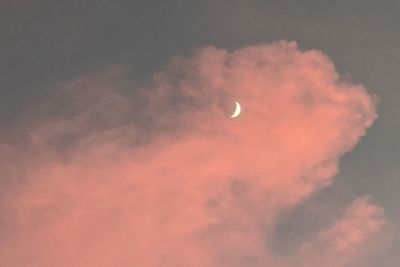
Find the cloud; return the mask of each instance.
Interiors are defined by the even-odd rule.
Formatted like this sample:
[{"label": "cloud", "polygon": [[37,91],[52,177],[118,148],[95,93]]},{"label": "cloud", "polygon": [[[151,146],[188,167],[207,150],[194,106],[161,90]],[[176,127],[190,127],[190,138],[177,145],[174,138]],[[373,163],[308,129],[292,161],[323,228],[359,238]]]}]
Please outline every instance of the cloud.
[{"label": "cloud", "polygon": [[303,245],[301,249],[300,258],[304,261],[306,266],[342,266],[351,261],[357,254],[359,247],[364,244],[367,239],[372,235],[376,233],[381,229],[385,222],[382,208],[369,203],[368,198],[364,197],[360,197],[355,200],[342,217],[337,220],[332,226],[327,229],[320,232],[315,239]]},{"label": "cloud", "polygon": [[[115,66],[100,73],[92,73],[75,80],[56,84],[54,92],[43,105],[31,109],[15,129],[4,131],[0,151],[2,180],[0,231],[0,257],[4,266],[206,266],[293,266],[293,262],[318,267],[319,247],[323,244],[325,265],[338,254],[346,261],[334,266],[344,266],[352,259],[354,252],[382,227],[384,220],[381,208],[369,203],[366,198],[357,199],[346,213],[324,232],[318,232],[290,255],[280,256],[271,251],[268,243],[282,210],[293,207],[317,191],[329,185],[337,172],[340,157],[353,148],[376,117],[374,100],[362,86],[342,81],[328,58],[319,51],[300,51],[295,43],[282,41],[229,51],[212,47],[201,48],[188,57],[176,57],[146,85],[136,83],[126,68]],[[236,119],[229,119],[236,99],[241,103],[244,112]]]}]

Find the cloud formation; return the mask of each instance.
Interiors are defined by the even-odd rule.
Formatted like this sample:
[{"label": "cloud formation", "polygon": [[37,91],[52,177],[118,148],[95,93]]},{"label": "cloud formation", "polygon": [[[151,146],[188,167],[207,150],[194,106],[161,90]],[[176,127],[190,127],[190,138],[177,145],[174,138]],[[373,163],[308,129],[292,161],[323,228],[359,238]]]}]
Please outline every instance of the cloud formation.
[{"label": "cloud formation", "polygon": [[[31,110],[14,130],[3,131],[0,152],[1,161],[0,260],[3,266],[142,266],[150,267],[197,266],[223,267],[262,266],[288,267],[293,266],[346,266],[364,243],[384,225],[383,209],[372,204],[364,197],[359,197],[335,223],[318,232],[290,255],[276,255],[269,247],[269,237],[273,234],[280,212],[298,204],[315,192],[329,185],[337,172],[340,157],[353,148],[376,118],[374,101],[362,86],[342,81],[328,58],[319,51],[300,51],[295,43],[282,41],[230,51],[208,47],[197,50],[189,57],[177,57],[145,85],[138,85],[125,68],[113,67],[101,73],[88,74],[76,80],[57,84],[55,92],[44,104]],[[244,112],[236,119],[229,119],[236,99],[241,103]],[[344,261],[331,262],[338,257]]]}]

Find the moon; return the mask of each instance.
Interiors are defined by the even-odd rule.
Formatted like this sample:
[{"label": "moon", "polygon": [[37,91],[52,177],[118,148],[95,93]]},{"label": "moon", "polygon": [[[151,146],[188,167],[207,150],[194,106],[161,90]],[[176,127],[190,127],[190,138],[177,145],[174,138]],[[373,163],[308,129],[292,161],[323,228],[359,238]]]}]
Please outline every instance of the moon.
[{"label": "moon", "polygon": [[236,107],[235,105],[235,109],[233,113],[230,117],[231,118],[235,118],[239,116],[241,112],[241,107],[239,103],[240,102],[235,101]]}]

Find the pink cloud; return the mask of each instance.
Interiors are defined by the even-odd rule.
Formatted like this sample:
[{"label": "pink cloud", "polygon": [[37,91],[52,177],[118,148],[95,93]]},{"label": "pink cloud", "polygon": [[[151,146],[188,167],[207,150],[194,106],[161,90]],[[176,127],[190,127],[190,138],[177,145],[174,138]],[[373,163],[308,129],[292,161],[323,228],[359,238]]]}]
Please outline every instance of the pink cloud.
[{"label": "pink cloud", "polygon": [[[289,266],[293,258],[301,257],[300,262],[313,262],[317,253],[300,250],[287,258],[280,257],[268,249],[267,237],[271,235],[281,210],[295,205],[330,183],[337,172],[340,157],[353,148],[376,117],[373,99],[362,86],[341,81],[329,59],[318,51],[300,51],[294,42],[278,42],[230,51],[209,47],[198,50],[191,57],[174,59],[166,68],[155,75],[149,86],[141,87],[131,80],[125,68],[114,67],[102,73],[88,75],[76,80],[56,85],[57,91],[49,101],[31,112],[16,130],[25,133],[4,142],[1,151],[3,180],[8,190],[1,195],[2,230],[5,234],[0,240],[0,258],[6,266],[263,266]],[[339,255],[345,251],[355,250],[383,226],[383,218],[374,216],[381,210],[364,199],[356,201],[346,214],[321,236],[330,240],[329,255]],[[236,119],[229,119],[235,99],[243,105],[243,113]]]},{"label": "pink cloud", "polygon": [[353,260],[361,246],[374,234],[380,231],[385,222],[382,208],[369,203],[368,198],[364,197],[360,197],[355,200],[342,217],[337,220],[332,226],[325,230],[320,232],[315,239],[303,245],[301,252],[301,257],[306,264],[313,266],[343,266]]}]

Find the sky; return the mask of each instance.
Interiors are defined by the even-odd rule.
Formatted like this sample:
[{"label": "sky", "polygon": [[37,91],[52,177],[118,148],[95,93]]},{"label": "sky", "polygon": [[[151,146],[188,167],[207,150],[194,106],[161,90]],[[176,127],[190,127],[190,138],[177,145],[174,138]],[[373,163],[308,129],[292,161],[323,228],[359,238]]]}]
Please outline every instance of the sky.
[{"label": "sky", "polygon": [[[290,1],[286,0],[122,1],[49,1],[43,0],[21,1],[1,0],[0,8],[0,266],[131,266],[166,267],[184,266],[237,267],[249,266],[370,267],[397,267],[400,261],[400,214],[399,143],[400,129],[398,125],[400,92],[397,87],[400,58],[400,2],[392,0],[372,1]],[[236,100],[243,106],[239,117],[230,119]]]}]

